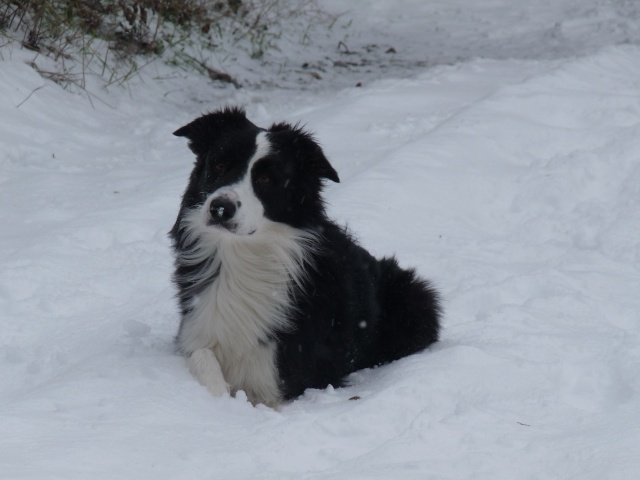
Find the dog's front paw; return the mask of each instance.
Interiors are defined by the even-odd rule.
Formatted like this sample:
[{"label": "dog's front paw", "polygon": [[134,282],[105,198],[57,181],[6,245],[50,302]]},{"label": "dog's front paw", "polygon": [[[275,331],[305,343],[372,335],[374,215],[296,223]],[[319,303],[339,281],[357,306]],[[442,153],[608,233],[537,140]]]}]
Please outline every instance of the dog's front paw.
[{"label": "dog's front paw", "polygon": [[213,351],[206,348],[195,350],[188,359],[189,367],[190,371],[195,378],[215,396],[221,396],[230,391],[229,386],[225,380],[219,363],[217,360]]}]

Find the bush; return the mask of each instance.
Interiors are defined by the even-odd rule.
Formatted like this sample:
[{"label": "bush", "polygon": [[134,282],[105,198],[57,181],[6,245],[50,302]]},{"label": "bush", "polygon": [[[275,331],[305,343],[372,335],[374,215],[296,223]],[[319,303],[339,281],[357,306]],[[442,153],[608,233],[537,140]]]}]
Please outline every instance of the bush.
[{"label": "bush", "polygon": [[189,64],[215,79],[237,83],[227,75],[217,71],[186,52],[184,45],[198,44],[200,48],[216,49],[221,45],[246,43],[253,58],[260,58],[279,36],[282,22],[293,16],[321,13],[314,0],[221,0],[217,1],[195,0],[13,0],[0,4],[0,34],[52,60],[56,65],[46,72],[33,62],[33,66],[43,75],[65,85],[73,84],[84,87],[86,74],[99,75],[109,84],[125,81],[143,65],[157,59],[166,51],[171,51],[164,59],[171,63]]}]

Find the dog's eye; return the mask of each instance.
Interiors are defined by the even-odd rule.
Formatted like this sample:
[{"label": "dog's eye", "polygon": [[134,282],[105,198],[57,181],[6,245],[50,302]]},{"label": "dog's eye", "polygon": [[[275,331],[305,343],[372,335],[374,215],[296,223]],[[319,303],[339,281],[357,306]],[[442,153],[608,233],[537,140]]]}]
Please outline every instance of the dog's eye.
[{"label": "dog's eye", "polygon": [[266,174],[259,174],[256,178],[256,182],[260,184],[268,184],[271,182],[271,178]]},{"label": "dog's eye", "polygon": [[225,172],[228,164],[220,162],[222,163],[217,163],[214,165],[214,169],[216,173],[221,174]]}]

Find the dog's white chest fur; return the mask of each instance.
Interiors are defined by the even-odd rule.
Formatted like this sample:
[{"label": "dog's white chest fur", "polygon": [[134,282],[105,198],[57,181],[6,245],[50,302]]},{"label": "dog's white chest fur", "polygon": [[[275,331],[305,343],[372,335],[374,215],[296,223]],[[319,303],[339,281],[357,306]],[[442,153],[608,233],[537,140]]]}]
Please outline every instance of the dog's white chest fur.
[{"label": "dog's white chest fur", "polygon": [[280,401],[275,344],[271,341],[274,333],[290,328],[287,316],[290,305],[290,294],[294,284],[301,279],[305,254],[304,241],[290,229],[283,230],[279,226],[277,230],[261,239],[240,242],[224,238],[217,242],[214,262],[210,269],[218,272],[214,281],[193,300],[193,307],[184,322],[178,340],[180,350],[191,356],[190,365],[192,373],[216,395],[228,391],[244,390],[253,403],[261,402],[276,406]]}]

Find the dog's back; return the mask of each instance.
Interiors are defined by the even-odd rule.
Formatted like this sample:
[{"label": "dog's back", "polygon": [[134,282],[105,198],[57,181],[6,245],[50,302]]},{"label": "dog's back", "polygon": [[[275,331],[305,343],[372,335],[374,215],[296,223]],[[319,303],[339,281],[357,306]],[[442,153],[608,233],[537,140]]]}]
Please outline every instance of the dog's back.
[{"label": "dog's back", "polygon": [[418,278],[413,271],[401,269],[394,258],[376,259],[354,241],[342,228],[328,221],[323,227],[324,234],[321,248],[314,257],[315,264],[304,290],[295,297],[294,322],[298,328],[280,335],[278,362],[285,398],[294,398],[310,387],[323,388],[328,385],[340,386],[348,374],[360,369],[377,366],[420,351],[438,339],[440,309],[436,293],[425,280]]}]

